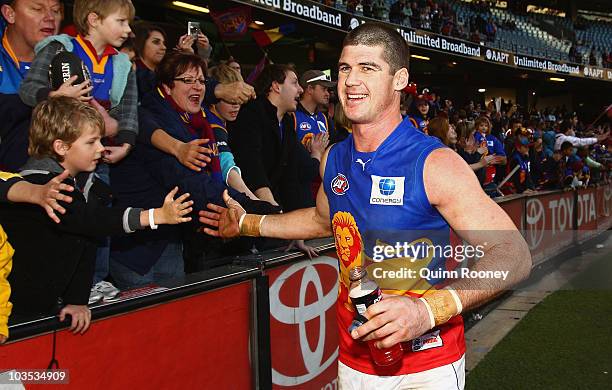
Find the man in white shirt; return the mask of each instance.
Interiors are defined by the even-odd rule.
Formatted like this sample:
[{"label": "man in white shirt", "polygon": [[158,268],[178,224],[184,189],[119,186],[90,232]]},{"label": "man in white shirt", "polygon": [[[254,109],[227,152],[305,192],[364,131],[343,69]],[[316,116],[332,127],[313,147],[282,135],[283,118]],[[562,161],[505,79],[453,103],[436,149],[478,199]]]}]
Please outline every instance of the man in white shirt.
[{"label": "man in white shirt", "polygon": [[560,124],[560,131],[555,137],[555,141],[554,150],[556,151],[561,149],[562,142],[568,141],[572,143],[574,147],[587,146],[592,145],[606,140],[609,137],[610,133],[609,131],[603,134],[594,137],[582,138],[576,137],[572,123],[566,120]]}]

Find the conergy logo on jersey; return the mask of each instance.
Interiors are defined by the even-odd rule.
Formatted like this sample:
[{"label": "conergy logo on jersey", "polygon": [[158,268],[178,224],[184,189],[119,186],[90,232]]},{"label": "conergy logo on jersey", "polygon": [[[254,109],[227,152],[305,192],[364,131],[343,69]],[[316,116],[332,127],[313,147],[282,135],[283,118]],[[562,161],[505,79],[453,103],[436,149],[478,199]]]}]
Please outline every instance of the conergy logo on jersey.
[{"label": "conergy logo on jersey", "polygon": [[403,205],[404,191],[404,185],[405,177],[384,177],[373,175],[371,175],[372,182],[370,204],[381,205]]}]

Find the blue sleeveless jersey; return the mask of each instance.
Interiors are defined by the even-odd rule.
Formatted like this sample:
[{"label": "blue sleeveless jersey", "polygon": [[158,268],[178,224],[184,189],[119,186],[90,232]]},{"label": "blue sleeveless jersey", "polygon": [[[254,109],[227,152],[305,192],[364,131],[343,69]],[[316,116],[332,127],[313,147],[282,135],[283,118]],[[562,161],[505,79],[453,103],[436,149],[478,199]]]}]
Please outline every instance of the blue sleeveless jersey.
[{"label": "blue sleeveless jersey", "polygon": [[[426,158],[434,150],[445,147],[437,138],[428,136],[415,128],[406,118],[373,153],[363,153],[355,150],[352,133],[346,140],[332,146],[327,158],[323,183],[329,203],[330,215],[339,260],[340,274],[338,309],[340,340],[340,360],[354,369],[368,373],[383,374],[380,369],[372,365],[365,343],[354,342],[346,330],[350,324],[355,314],[348,296],[350,284],[347,272],[356,265],[366,266],[370,278],[375,280],[381,288],[395,294],[419,297],[424,291],[444,285],[445,279],[442,272],[436,272],[456,267],[455,260],[449,259],[441,252],[426,250],[427,246],[433,244],[441,248],[450,246],[450,226],[429,202],[423,185],[423,169]],[[401,369],[396,374],[418,372],[457,360],[464,351],[463,334],[460,317],[455,317],[441,327],[425,345],[432,348],[426,354],[418,352],[420,347],[412,346],[412,353],[405,353]],[[412,269],[415,274],[391,277],[386,276],[382,271],[407,272]],[[422,267],[432,271],[424,278],[419,275]],[[384,253],[384,248],[396,250]],[[410,350],[411,346],[405,346],[404,351]],[[412,249],[405,249],[406,245],[412,245]],[[419,358],[409,357],[418,353]]]},{"label": "blue sleeveless jersey", "polygon": [[295,123],[298,140],[304,144],[307,144],[311,140],[313,136],[322,132],[330,132],[330,127],[329,122],[327,117],[324,113],[317,111],[313,116],[301,109],[299,109],[294,113],[295,117]]},{"label": "blue sleeveless jersey", "polygon": [[88,69],[92,80],[93,89],[91,93],[93,97],[105,107],[110,107],[110,94],[113,78],[113,65],[112,56],[106,55],[99,60],[97,54],[93,52],[79,36],[71,40],[74,46],[73,51],[84,63]]}]

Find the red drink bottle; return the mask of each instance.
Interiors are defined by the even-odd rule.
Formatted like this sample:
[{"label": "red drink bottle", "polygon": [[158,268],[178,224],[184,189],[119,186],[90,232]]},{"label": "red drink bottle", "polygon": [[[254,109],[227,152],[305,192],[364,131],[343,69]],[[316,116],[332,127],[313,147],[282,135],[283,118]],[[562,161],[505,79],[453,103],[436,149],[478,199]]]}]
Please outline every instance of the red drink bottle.
[{"label": "red drink bottle", "polygon": [[[367,320],[364,315],[368,307],[382,299],[382,293],[376,282],[368,278],[366,270],[360,266],[356,266],[350,270],[349,278],[351,282],[351,286],[349,296],[357,313],[357,320],[361,322],[366,322]],[[400,361],[403,355],[402,347],[399,343],[388,348],[379,349],[375,345],[376,340],[367,341],[370,350],[371,356],[375,364],[381,366],[390,366]]]}]

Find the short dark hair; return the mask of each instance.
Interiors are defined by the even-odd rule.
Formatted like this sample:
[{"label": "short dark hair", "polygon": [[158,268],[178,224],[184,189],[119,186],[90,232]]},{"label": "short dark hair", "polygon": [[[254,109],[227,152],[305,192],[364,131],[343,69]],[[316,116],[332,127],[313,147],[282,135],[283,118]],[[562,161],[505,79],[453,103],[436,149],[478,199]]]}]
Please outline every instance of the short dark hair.
[{"label": "short dark hair", "polygon": [[205,76],[207,72],[207,65],[205,61],[197,55],[191,54],[186,54],[179,52],[174,52],[164,57],[164,58],[156,68],[156,73],[159,85],[163,84],[171,88],[174,86],[174,79],[179,75],[191,68],[196,68],[200,67],[202,70]]},{"label": "short dark hair", "polygon": [[565,120],[559,125],[559,129],[560,133],[565,133],[569,130],[573,128],[572,124],[571,124],[570,120]]},{"label": "short dark hair", "polygon": [[284,84],[287,74],[287,72],[291,71],[295,73],[295,69],[291,66],[286,64],[270,64],[264,68],[259,76],[255,81],[254,86],[255,91],[258,96],[268,96],[273,82],[275,81],[280,84]]},{"label": "short dark hair", "polygon": [[168,45],[166,32],[162,28],[150,23],[144,22],[139,22],[134,24],[134,45],[137,57],[142,57],[147,39],[148,39],[152,32],[156,31],[160,33],[163,37],[166,42],[166,46]]},{"label": "short dark hair", "polygon": [[380,23],[369,22],[360,25],[348,33],[343,41],[342,48],[349,46],[363,45],[371,47],[383,46],[383,58],[390,66],[391,74],[395,74],[399,69],[405,68],[409,71],[409,63],[410,53],[408,45],[404,38],[394,29]]},{"label": "short dark hair", "polygon": [[569,148],[573,148],[573,144],[569,141],[565,141],[561,144],[561,148],[559,148],[563,151],[567,150]]}]

